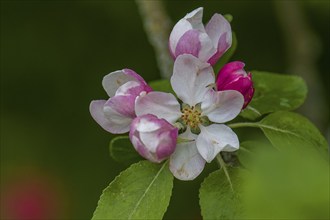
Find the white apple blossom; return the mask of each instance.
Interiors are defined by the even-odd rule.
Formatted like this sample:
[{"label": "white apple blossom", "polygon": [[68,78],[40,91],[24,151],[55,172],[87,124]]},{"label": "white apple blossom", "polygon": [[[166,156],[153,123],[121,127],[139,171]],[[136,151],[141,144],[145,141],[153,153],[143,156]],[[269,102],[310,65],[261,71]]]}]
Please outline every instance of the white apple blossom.
[{"label": "white apple blossom", "polygon": [[161,92],[151,92],[138,96],[135,103],[135,112],[137,116],[142,116],[147,114],[151,114],[164,119],[174,125],[179,123],[186,128],[185,132],[179,134],[179,140],[185,140],[178,143],[174,152],[170,157],[170,170],[176,178],[183,180],[191,180],[195,178],[200,174],[204,167],[206,162],[211,162],[220,151],[236,151],[239,147],[239,143],[237,135],[227,126],[222,124],[235,118],[240,112],[244,103],[244,96],[239,92],[234,90],[216,91],[213,88],[215,82],[215,78],[213,70],[209,63],[204,62],[192,55],[188,54],[177,56],[174,66],[174,70],[171,79],[171,85],[178,98],[182,101],[182,105],[173,94]]}]

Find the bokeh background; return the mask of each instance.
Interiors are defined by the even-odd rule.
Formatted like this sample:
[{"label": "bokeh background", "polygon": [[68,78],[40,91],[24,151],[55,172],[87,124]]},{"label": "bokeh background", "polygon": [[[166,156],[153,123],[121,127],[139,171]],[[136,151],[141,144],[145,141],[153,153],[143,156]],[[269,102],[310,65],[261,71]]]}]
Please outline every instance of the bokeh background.
[{"label": "bokeh background", "polygon": [[[147,38],[136,3],[132,1],[113,0],[95,1],[1,1],[1,33],[0,37],[1,91],[1,190],[1,219],[22,219],[31,216],[37,219],[90,219],[102,191],[127,165],[118,164],[109,157],[108,145],[112,135],[102,130],[92,119],[88,110],[90,100],[107,98],[101,84],[102,77],[112,71],[124,68],[132,68],[148,81],[160,79],[154,51]],[[310,88],[309,96],[305,105],[298,110],[314,122],[325,136],[329,137],[329,105],[330,17],[330,1],[204,1],[164,1],[165,7],[173,23],[195,8],[203,6],[205,23],[215,12],[233,15],[232,28],[237,33],[238,47],[233,59],[245,61],[247,69],[266,70],[272,72],[297,74],[305,78]],[[193,182],[175,182],[174,194],[166,218],[191,219],[199,219],[198,186],[206,174]]]}]

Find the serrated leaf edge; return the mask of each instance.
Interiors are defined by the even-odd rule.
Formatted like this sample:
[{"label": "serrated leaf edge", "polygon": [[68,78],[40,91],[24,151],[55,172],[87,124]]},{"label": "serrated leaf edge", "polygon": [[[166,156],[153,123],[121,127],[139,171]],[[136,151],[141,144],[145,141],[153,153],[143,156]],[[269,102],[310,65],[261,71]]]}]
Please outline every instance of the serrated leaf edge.
[{"label": "serrated leaf edge", "polygon": [[[142,163],[145,163],[146,161],[147,160],[143,160],[131,165],[129,168],[123,171],[117,176],[115,178],[102,192],[102,193],[97,204],[97,208],[95,210],[93,214],[92,219],[93,220],[96,212],[97,212],[98,208],[99,208],[100,202],[105,194],[104,193],[109,189],[110,189],[113,184],[120,178],[123,173],[132,169],[140,165],[142,166]],[[153,179],[149,185],[146,191],[148,191],[161,172],[165,167],[168,162],[168,159],[162,166]],[[130,215],[128,219],[131,219],[132,216],[136,210],[138,206],[141,202],[144,197],[145,197],[146,193],[147,192],[145,192],[138,202],[133,211]]]}]

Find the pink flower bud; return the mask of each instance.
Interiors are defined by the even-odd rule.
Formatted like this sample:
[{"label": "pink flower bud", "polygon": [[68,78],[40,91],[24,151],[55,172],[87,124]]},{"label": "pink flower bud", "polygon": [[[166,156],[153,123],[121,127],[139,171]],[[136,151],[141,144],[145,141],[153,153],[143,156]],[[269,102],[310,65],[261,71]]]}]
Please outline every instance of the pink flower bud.
[{"label": "pink flower bud", "polygon": [[201,7],[189,13],[176,24],[173,29],[170,35],[169,42],[169,46],[170,52],[174,59],[183,54],[190,54],[200,59],[201,61],[211,63],[209,64],[214,65],[218,60],[230,47],[232,43],[232,36],[231,27],[228,21],[220,14],[214,14],[210,20],[205,27],[202,22],[203,12],[203,8]]},{"label": "pink flower bud", "polygon": [[253,83],[251,73],[247,73],[244,69],[245,64],[242,62],[238,61],[234,61],[234,62],[227,63],[219,72],[217,77],[216,84],[218,91],[231,90],[235,90],[240,92],[244,97],[244,102],[243,109],[247,106],[252,99],[254,92]]},{"label": "pink flower bud", "polygon": [[141,156],[153,162],[159,163],[170,156],[174,151],[176,147],[177,138],[178,134],[178,129],[165,120],[166,119],[161,119],[154,115],[148,114],[137,117],[134,119],[131,125],[129,136],[132,143],[134,147],[138,152]]}]

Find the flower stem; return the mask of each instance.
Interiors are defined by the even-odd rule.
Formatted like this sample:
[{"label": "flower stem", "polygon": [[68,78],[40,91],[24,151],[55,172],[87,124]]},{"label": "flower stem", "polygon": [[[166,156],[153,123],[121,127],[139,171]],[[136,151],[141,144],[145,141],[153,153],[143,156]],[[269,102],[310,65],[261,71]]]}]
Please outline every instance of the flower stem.
[{"label": "flower stem", "polygon": [[218,163],[219,161],[220,169],[222,168],[225,174],[230,185],[232,191],[234,191],[233,186],[231,181],[230,176],[227,169],[227,166],[222,157],[220,153],[216,156]]},{"label": "flower stem", "polygon": [[253,127],[260,128],[260,124],[259,123],[247,122],[240,122],[236,123],[228,124],[229,127],[232,128],[249,127]]},{"label": "flower stem", "polygon": [[173,61],[169,53],[168,46],[168,41],[171,25],[171,21],[165,10],[164,6],[162,1],[140,0],[136,0],[137,5],[143,22],[144,28],[150,42],[153,47],[155,52],[158,65],[160,72],[162,78],[168,79],[172,74]]}]

